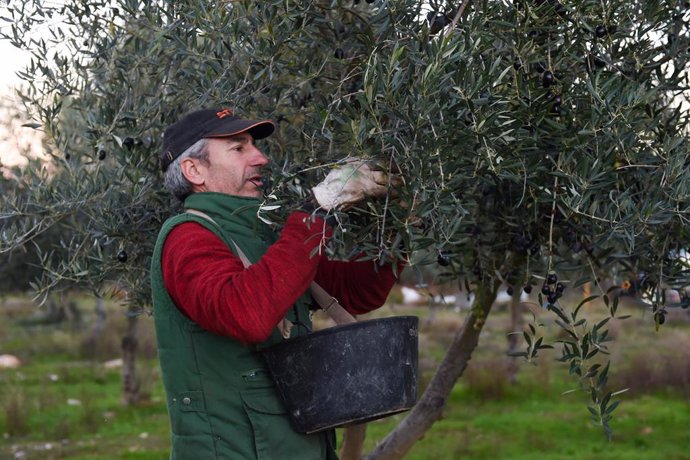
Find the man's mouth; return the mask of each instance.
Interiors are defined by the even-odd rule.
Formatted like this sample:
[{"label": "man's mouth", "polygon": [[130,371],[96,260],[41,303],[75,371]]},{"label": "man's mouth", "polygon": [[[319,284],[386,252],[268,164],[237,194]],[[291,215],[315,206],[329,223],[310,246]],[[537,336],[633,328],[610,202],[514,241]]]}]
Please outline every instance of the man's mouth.
[{"label": "man's mouth", "polygon": [[263,185],[263,181],[262,176],[258,175],[251,177],[247,180],[256,186],[257,188],[261,188]]}]

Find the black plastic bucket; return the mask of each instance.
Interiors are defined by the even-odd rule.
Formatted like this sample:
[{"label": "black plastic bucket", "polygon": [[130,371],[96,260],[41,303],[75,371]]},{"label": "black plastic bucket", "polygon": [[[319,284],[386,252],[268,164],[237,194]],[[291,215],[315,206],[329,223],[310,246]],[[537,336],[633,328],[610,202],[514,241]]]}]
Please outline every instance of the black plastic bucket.
[{"label": "black plastic bucket", "polygon": [[418,318],[411,316],[402,316],[363,321],[321,330],[308,335],[288,340],[263,350],[262,353],[292,422],[296,430],[303,433],[311,433],[331,428],[362,423],[384,417],[410,409],[416,402],[418,357]]}]

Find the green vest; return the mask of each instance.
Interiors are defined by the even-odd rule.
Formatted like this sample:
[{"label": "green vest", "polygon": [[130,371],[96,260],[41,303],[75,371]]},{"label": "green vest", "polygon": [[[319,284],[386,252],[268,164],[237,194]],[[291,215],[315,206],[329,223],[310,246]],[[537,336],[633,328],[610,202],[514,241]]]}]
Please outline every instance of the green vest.
[{"label": "green vest", "polygon": [[[164,288],[161,264],[163,244],[169,232],[180,223],[191,221],[201,224],[219,237],[235,252],[235,242],[252,263],[256,262],[277,238],[276,234],[256,216],[261,200],[205,192],[192,194],[185,202],[185,208],[199,210],[211,217],[213,221],[188,213],[181,214],[166,221],[160,231],[154,251],[151,270],[154,318],[159,356],[171,427],[171,460],[243,459],[282,459],[316,460],[337,458],[334,451],[335,437],[333,431],[308,435],[299,434],[291,427],[284,407],[261,359],[255,350],[282,341],[276,329],[268,341],[258,346],[247,346],[231,338],[215,334],[203,329],[180,312]],[[287,318],[296,323],[291,336],[304,335],[311,327],[308,308],[309,297],[305,294],[288,313]],[[267,287],[256,286],[257,291]]]}]

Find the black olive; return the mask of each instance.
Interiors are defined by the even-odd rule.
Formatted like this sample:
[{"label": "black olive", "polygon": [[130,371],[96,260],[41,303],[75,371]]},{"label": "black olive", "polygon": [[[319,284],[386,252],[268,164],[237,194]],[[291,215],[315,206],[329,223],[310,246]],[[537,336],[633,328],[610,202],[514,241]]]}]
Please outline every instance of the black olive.
[{"label": "black olive", "polygon": [[655,314],[658,324],[660,324],[660,325],[665,323],[666,313],[664,310],[660,310]]},{"label": "black olive", "polygon": [[555,12],[560,16],[565,16],[567,13],[567,9],[563,4],[559,3],[557,3],[555,7]]},{"label": "black olive", "polygon": [[451,260],[450,256],[447,252],[443,251],[440,251],[437,258],[437,263],[442,266],[448,266],[451,264]]},{"label": "black olive", "polygon": [[590,70],[594,67],[597,68],[602,68],[606,66],[606,62],[596,55],[590,54],[589,58],[588,59],[588,66]]},{"label": "black olive", "polygon": [[449,18],[444,14],[439,13],[432,11],[427,14],[427,20],[429,24],[429,32],[433,35],[439,32],[447,25],[451,22]]},{"label": "black olive", "polygon": [[117,258],[119,262],[123,263],[127,262],[128,258],[128,254],[127,253],[125,250],[121,250],[117,255]]}]

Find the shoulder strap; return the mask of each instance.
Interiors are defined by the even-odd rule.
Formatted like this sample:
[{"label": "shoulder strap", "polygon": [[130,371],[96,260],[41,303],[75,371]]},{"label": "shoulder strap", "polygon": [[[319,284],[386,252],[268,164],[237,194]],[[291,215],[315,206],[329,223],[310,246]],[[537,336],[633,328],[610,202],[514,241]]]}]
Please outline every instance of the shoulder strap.
[{"label": "shoulder strap", "polygon": [[[337,299],[331,296],[319,285],[315,282],[311,282],[310,289],[312,296],[322,310],[327,313],[336,324],[349,324],[357,321],[355,317],[342,307],[339,303]],[[251,263],[244,253],[234,241],[229,237],[227,237],[233,245],[245,268],[249,267]],[[186,209],[186,212],[202,217],[219,226],[214,220],[204,212],[194,209]]]},{"label": "shoulder strap", "polygon": [[312,281],[310,288],[312,296],[322,310],[328,314],[335,323],[339,325],[353,323],[357,321],[355,317],[342,307],[339,303],[337,299],[331,296],[318,284]]},{"label": "shoulder strap", "polygon": [[[245,268],[250,267],[251,263],[247,257],[231,237],[225,236],[234,247],[236,251],[238,256],[242,262]],[[195,209],[186,209],[186,212],[192,214],[199,216],[206,219],[216,225],[220,230],[220,226],[210,216],[203,212]]]}]

